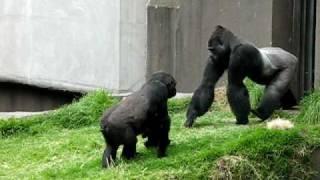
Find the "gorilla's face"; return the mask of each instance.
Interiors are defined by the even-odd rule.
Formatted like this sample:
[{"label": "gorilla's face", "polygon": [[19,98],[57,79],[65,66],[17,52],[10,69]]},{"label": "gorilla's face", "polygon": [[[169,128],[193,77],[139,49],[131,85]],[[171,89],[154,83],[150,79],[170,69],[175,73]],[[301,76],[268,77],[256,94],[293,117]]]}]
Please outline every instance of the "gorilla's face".
[{"label": "gorilla's face", "polygon": [[223,44],[222,40],[218,37],[212,36],[214,37],[211,37],[208,43],[208,49],[211,53],[211,56],[215,59],[217,59],[225,57],[225,56],[227,52],[227,51],[224,45]]},{"label": "gorilla's face", "polygon": [[169,98],[174,97],[176,94],[176,82],[173,78],[174,77],[170,77],[172,78],[169,83],[167,85]]},{"label": "gorilla's face", "polygon": [[158,72],[153,74],[152,73],[151,80],[157,80],[163,83],[167,86],[168,92],[168,94],[169,98],[174,97],[176,94],[176,81],[170,74],[163,72]]}]

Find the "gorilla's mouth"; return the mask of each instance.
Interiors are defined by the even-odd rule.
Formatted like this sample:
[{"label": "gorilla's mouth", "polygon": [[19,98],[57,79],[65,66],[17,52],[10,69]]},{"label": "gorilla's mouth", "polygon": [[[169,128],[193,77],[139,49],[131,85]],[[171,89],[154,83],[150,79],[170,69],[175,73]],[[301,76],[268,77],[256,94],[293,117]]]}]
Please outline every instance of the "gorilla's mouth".
[{"label": "gorilla's mouth", "polygon": [[170,97],[174,97],[176,94],[176,89],[175,89],[171,90],[171,91],[169,95]]}]

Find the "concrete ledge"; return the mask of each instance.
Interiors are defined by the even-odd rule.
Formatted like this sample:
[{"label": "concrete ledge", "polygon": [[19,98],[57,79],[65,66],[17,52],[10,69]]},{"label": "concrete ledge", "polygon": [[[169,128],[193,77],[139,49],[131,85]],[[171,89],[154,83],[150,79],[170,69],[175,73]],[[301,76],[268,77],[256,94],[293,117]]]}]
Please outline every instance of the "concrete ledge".
[{"label": "concrete ledge", "polygon": [[11,75],[0,74],[0,82],[9,82],[16,83],[33,86],[43,88],[57,90],[68,91],[73,92],[82,93],[99,89],[99,87],[93,85],[81,84],[71,83],[69,82],[55,81],[43,79],[31,79],[33,80],[23,77],[22,77]]},{"label": "concrete ledge", "polygon": [[180,0],[149,0],[147,6],[152,7],[157,7],[155,8],[160,7],[175,8],[179,8],[180,6]]},{"label": "concrete ledge", "polygon": [[[174,99],[178,99],[183,98],[190,97],[194,94],[192,93],[177,93],[175,97],[172,98]],[[114,93],[116,94],[112,94],[112,96],[120,98],[124,98],[132,94],[133,93]]]},{"label": "concrete ledge", "polygon": [[6,120],[12,118],[19,118],[31,116],[45,114],[49,113],[51,111],[45,111],[41,112],[0,112],[0,120]]}]

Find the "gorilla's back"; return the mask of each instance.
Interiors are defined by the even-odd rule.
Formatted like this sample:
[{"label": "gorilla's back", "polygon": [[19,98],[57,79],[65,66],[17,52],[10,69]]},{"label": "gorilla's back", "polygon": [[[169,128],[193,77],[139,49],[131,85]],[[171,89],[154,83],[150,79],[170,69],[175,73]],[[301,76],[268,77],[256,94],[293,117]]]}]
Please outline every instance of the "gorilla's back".
[{"label": "gorilla's back", "polygon": [[296,64],[297,60],[297,57],[285,50],[281,48],[275,47],[264,47],[266,48],[261,48],[259,49],[261,53],[265,55],[267,58],[272,64],[274,66],[277,68],[283,69],[288,67],[292,65],[292,64]]}]

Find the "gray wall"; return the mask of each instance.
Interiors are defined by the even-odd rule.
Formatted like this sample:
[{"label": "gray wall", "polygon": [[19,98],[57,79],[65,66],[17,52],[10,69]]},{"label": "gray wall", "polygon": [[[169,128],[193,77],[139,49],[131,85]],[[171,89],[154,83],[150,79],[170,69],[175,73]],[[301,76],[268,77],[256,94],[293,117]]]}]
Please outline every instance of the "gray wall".
[{"label": "gray wall", "polygon": [[146,33],[146,8],[147,0],[66,0],[0,0],[0,81],[12,81],[46,87],[76,91],[85,91],[101,87],[114,91],[124,91],[137,89],[145,79],[146,49],[147,40]]},{"label": "gray wall", "polygon": [[[45,87],[78,91],[84,91],[102,87],[117,92],[132,91],[140,87],[151,73],[158,70],[162,70],[172,73],[178,81],[178,87],[180,91],[191,92],[199,84],[208,53],[207,48],[207,40],[216,25],[221,24],[227,27],[240,36],[249,40],[260,46],[278,45],[291,51],[291,44],[286,42],[292,37],[288,34],[293,30],[281,22],[293,17],[287,9],[292,5],[291,1],[229,0],[90,0],[24,0],[1,0],[0,5],[0,81],[15,81]],[[319,65],[320,50],[316,50],[318,67]],[[317,32],[317,43],[319,44],[319,22]],[[317,82],[319,82],[320,72],[317,68]]]},{"label": "gray wall", "polygon": [[0,77],[5,78],[11,78],[28,83],[54,87],[59,86],[68,88],[70,86],[87,88],[99,86],[113,89],[117,89],[119,85],[118,77],[119,71],[117,58],[119,60],[119,25],[117,24],[120,20],[119,9],[119,2],[111,0],[44,0],[30,0],[26,1],[16,0],[2,0],[0,3],[0,58]]},{"label": "gray wall", "polygon": [[[147,12],[147,0],[121,0],[121,10],[120,15],[121,19],[120,24],[120,68],[119,79],[120,77],[119,91],[123,92],[135,90],[141,87],[145,80],[146,70],[147,48],[147,20],[146,16]],[[120,0],[109,0],[118,2]]]},{"label": "gray wall", "polygon": [[180,91],[189,92],[193,91],[200,82],[203,69],[208,55],[207,48],[207,42],[215,26],[220,24],[225,26],[240,36],[249,40],[257,44],[257,46],[271,46],[272,42],[272,1],[248,0],[227,1],[225,0],[182,0],[179,5],[171,7],[149,7],[148,12],[148,58],[147,65],[149,73],[161,69],[172,73],[176,78],[178,82],[178,88]]},{"label": "gray wall", "polygon": [[317,21],[316,30],[316,47],[315,66],[315,85],[316,87],[320,87],[320,3],[318,0],[317,2],[317,13],[316,11],[317,16],[316,21]]}]

